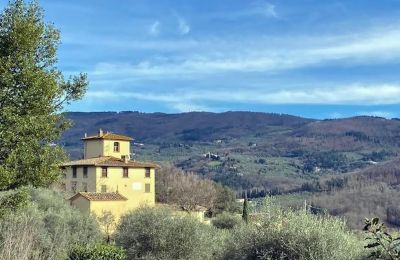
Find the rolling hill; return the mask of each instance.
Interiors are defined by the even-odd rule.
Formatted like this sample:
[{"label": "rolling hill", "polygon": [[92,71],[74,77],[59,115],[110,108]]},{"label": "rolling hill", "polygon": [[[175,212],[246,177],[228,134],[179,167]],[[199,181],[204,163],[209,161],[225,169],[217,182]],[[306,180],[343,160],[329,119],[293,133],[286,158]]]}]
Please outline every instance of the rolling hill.
[{"label": "rolling hill", "polygon": [[[185,170],[194,172],[220,182],[237,190],[251,190],[251,196],[261,196],[267,193],[284,193],[302,190],[305,184],[323,177],[336,175],[363,169],[373,164],[389,160],[397,156],[400,150],[400,120],[361,116],[352,118],[329,120],[316,120],[281,114],[246,112],[228,112],[222,113],[196,112],[177,114],[126,112],[96,112],[90,113],[77,112],[65,114],[75,125],[63,134],[60,142],[67,150],[72,158],[78,158],[82,155],[80,138],[86,132],[90,134],[102,129],[135,137],[133,149],[135,159],[162,162],[168,161]],[[215,155],[209,158],[205,157],[207,153]]]}]

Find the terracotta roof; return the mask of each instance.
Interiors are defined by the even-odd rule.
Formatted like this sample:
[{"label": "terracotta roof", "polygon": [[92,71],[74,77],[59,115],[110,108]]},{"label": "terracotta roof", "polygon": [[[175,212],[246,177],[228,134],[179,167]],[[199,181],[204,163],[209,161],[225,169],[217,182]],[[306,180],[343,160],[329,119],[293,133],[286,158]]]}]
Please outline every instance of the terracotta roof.
[{"label": "terracotta roof", "polygon": [[[155,205],[158,207],[166,208],[172,210],[183,211],[183,208],[180,206],[176,204],[167,204],[159,203]],[[197,204],[193,210],[195,212],[204,212],[208,210],[207,208],[199,205],[198,206]]]},{"label": "terracotta roof", "polygon": [[122,159],[121,159],[114,157],[109,156],[105,156],[103,157],[98,157],[79,160],[71,161],[65,163],[61,165],[62,167],[73,166],[100,166],[121,167],[142,168],[148,167],[153,168],[159,168],[159,165],[156,164],[151,162],[146,162],[134,161],[130,160],[126,162]]},{"label": "terracotta roof", "polygon": [[80,196],[84,197],[85,198],[90,201],[117,201],[128,200],[127,198],[120,194],[115,192],[104,193],[90,192],[79,192],[72,197],[68,199],[71,200],[73,200]]},{"label": "terracotta roof", "polygon": [[97,134],[98,135],[88,136],[80,139],[83,140],[92,140],[99,139],[114,140],[131,141],[134,139],[132,138],[127,136],[116,134],[109,132],[102,132],[102,131]]}]

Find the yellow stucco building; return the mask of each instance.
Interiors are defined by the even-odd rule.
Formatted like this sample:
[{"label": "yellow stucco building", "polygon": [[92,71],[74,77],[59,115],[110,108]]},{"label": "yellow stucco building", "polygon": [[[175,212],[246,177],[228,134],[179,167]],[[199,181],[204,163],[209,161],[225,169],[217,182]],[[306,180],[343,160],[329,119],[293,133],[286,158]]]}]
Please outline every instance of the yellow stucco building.
[{"label": "yellow stucco building", "polygon": [[130,159],[130,143],[133,139],[129,137],[100,130],[97,135],[91,136],[85,135],[82,139],[84,143],[84,159],[67,162],[62,165],[64,176],[61,184],[62,190],[75,194],[69,199],[71,204],[80,210],[87,213],[93,213],[99,215],[104,211],[110,211],[118,220],[125,212],[143,205],[150,206],[155,206],[155,170],[159,166],[153,163],[135,161]]}]

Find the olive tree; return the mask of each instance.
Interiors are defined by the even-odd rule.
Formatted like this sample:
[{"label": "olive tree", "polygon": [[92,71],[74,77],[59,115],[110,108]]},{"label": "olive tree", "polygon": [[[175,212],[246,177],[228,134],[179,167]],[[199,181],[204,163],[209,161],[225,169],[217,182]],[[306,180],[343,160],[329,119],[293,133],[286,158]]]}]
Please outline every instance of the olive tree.
[{"label": "olive tree", "polygon": [[57,164],[65,157],[62,149],[54,143],[70,123],[63,116],[61,112],[65,105],[72,101],[79,99],[84,95],[87,84],[87,77],[84,73],[65,79],[62,73],[57,67],[57,49],[60,42],[60,33],[53,25],[45,22],[42,8],[36,3],[26,3],[22,0],[15,0],[10,2],[0,15],[0,191],[25,185],[46,186],[52,183],[58,176]]}]

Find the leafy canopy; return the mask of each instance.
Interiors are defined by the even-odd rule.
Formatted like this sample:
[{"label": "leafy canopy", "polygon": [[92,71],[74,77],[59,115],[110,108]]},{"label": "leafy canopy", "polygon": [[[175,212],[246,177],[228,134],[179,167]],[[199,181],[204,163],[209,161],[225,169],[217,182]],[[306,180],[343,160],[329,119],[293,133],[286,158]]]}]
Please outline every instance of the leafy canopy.
[{"label": "leafy canopy", "polygon": [[53,144],[64,130],[68,127],[69,123],[60,113],[65,105],[72,101],[79,99],[84,95],[87,84],[87,78],[85,74],[80,74],[66,80],[56,65],[57,61],[57,50],[60,40],[60,33],[53,25],[44,22],[43,11],[37,3],[26,3],[22,0],[11,1],[0,16],[0,190],[10,189],[29,184],[35,186],[46,186],[52,183],[58,176],[57,164],[64,159],[64,154],[61,148]]}]

